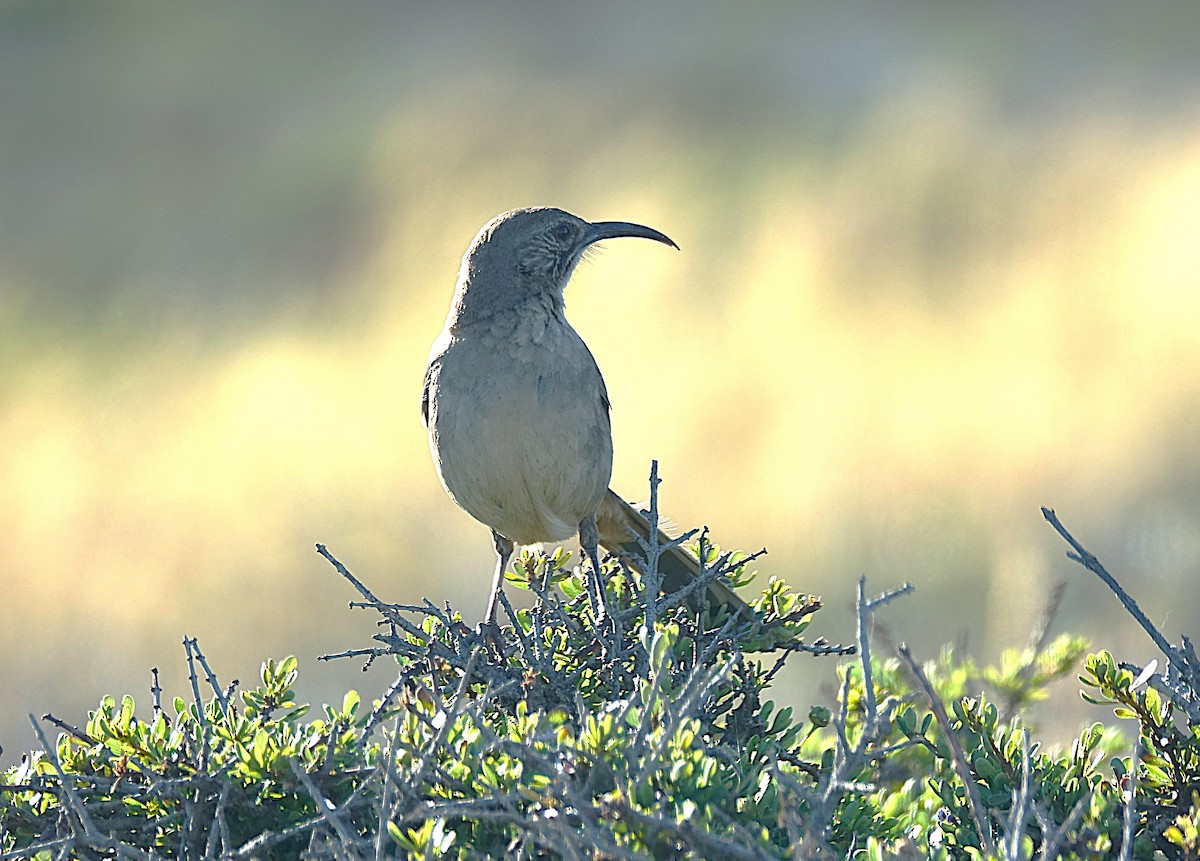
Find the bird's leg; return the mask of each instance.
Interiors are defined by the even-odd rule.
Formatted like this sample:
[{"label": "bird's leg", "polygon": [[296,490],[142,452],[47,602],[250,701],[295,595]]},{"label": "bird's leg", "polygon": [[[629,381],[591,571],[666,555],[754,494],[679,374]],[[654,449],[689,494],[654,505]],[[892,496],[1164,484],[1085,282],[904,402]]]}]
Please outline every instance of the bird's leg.
[{"label": "bird's leg", "polygon": [[601,624],[607,619],[608,613],[605,590],[601,572],[598,550],[598,530],[595,516],[591,515],[579,523],[579,535],[581,547],[591,563],[592,568],[590,581],[589,598],[593,615],[597,625]]},{"label": "bird's leg", "polygon": [[499,596],[503,581],[505,570],[514,551],[514,543],[494,530],[492,534],[497,557],[497,563],[482,628],[495,630]]}]

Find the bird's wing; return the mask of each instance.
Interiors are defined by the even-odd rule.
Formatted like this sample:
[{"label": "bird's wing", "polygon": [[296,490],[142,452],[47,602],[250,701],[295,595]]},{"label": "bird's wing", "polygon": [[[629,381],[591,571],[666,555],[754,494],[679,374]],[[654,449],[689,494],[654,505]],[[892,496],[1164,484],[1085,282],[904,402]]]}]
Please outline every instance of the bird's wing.
[{"label": "bird's wing", "polygon": [[611,404],[603,376],[595,359],[589,348],[582,338],[578,338],[578,342],[582,347],[595,373],[595,376],[599,383],[600,394],[603,407],[606,413],[611,412]]}]

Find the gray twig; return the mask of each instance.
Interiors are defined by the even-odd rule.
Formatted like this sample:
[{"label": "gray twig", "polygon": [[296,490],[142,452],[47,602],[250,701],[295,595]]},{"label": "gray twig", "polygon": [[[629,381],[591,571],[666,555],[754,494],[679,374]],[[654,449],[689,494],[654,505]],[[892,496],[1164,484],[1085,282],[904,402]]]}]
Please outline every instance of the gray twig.
[{"label": "gray twig", "polygon": [[193,637],[190,641],[190,652],[194,654],[196,659],[205,673],[208,682],[222,708],[222,712],[228,713],[229,708],[229,696],[237,684],[236,679],[231,685],[228,692],[222,689],[214,672],[209,665],[199,646],[197,638]]},{"label": "gray twig", "polygon": [[152,683],[150,690],[152,696],[153,708],[153,719],[156,721],[163,712],[161,700],[162,689],[159,683],[159,675],[157,666],[151,669]]},{"label": "gray twig", "polygon": [[297,764],[294,759],[288,757],[287,761],[293,772],[305,787],[321,815],[336,833],[345,846],[353,846],[356,838],[350,832],[339,814],[336,806],[323,795],[315,784],[306,770]]},{"label": "gray twig", "polygon": [[1021,838],[1031,810],[1032,800],[1031,783],[1032,773],[1030,750],[1030,743],[1027,730],[1024,730],[1022,741],[1022,768],[1020,785],[1014,792],[1014,798],[1007,826],[1005,857],[1009,861],[1020,861]]},{"label": "gray twig", "polygon": [[968,806],[975,824],[981,844],[987,854],[995,854],[995,846],[984,807],[960,742],[953,731],[942,701],[918,663],[912,656],[907,646],[902,643],[898,648],[898,652],[925,693],[935,717],[950,750],[954,769],[963,783],[967,793]]},{"label": "gray twig", "polygon": [[1137,805],[1136,801],[1137,779],[1137,773],[1142,753],[1141,734],[1135,735],[1134,746],[1128,776],[1128,796],[1125,802],[1122,833],[1122,844],[1119,861],[1131,861],[1134,844],[1134,834],[1137,821]]},{"label": "gray twig", "polygon": [[49,743],[39,723],[31,713],[28,718],[43,750],[59,777],[59,785],[66,797],[69,807],[83,831],[83,839],[87,846],[97,850],[115,853],[119,857],[134,859],[138,861],[151,861],[151,856],[137,848],[99,832],[85,806],[74,789],[69,778],[63,770],[56,751]]},{"label": "gray twig", "polygon": [[1189,669],[1167,640],[1142,611],[1136,602],[1120,585],[1095,556],[1085,549],[1064,527],[1053,510],[1042,506],[1041,511],[1047,521],[1074,550],[1065,555],[1098,576],[1110,589],[1168,659],[1177,664],[1179,670],[1186,673]]},{"label": "gray twig", "polygon": [[1184,710],[1193,721],[1200,721],[1200,662],[1188,638],[1183,638],[1181,648],[1173,647],[1166,638],[1148,618],[1133,599],[1099,561],[1096,557],[1084,548],[1064,527],[1053,510],[1042,507],[1043,516],[1073,549],[1067,556],[1098,576],[1117,597],[1125,608],[1165,656],[1174,672],[1164,674],[1164,681],[1171,700]]},{"label": "gray twig", "polygon": [[646,514],[648,525],[648,540],[639,540],[645,554],[645,568],[642,573],[642,583],[644,596],[646,601],[645,618],[647,629],[653,631],[658,618],[661,602],[661,573],[659,569],[659,562],[663,549],[659,545],[659,534],[658,487],[661,482],[658,476],[658,460],[652,460],[649,481],[649,510]]},{"label": "gray twig", "polygon": [[210,752],[206,708],[200,694],[198,675],[196,671],[193,649],[194,639],[185,636],[183,640],[189,668],[189,678],[192,689],[198,717],[200,741],[201,741],[200,770],[206,770]]},{"label": "gray twig", "polygon": [[1044,841],[1039,856],[1039,861],[1056,861],[1060,854],[1060,848],[1064,842],[1068,833],[1076,827],[1091,803],[1094,789],[1090,788],[1087,792],[1083,794],[1073,807],[1067,817],[1060,826],[1054,827],[1048,817],[1038,811],[1038,819],[1043,835]]}]

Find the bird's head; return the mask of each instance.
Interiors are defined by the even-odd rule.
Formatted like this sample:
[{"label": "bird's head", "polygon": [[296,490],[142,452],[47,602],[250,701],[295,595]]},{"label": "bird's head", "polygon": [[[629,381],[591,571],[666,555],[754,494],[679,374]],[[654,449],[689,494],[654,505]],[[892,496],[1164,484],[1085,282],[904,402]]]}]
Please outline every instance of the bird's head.
[{"label": "bird's head", "polygon": [[678,248],[665,234],[645,226],[627,222],[588,222],[560,209],[541,207],[514,210],[494,217],[479,232],[464,255],[454,307],[460,320],[466,312],[475,317],[488,316],[498,310],[518,304],[531,296],[546,296],[560,306],[562,294],[571,275],[589,247],[602,240],[621,237],[640,237],[650,239]]}]

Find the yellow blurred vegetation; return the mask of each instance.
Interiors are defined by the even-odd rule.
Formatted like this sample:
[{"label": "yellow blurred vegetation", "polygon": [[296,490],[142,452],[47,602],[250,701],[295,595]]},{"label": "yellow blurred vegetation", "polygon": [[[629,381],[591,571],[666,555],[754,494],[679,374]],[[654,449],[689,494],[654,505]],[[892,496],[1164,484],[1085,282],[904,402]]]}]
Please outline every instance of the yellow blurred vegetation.
[{"label": "yellow blurred vegetation", "polygon": [[[894,635],[934,647],[966,630],[988,631],[978,650],[1022,643],[1055,577],[1079,577],[1068,619],[1086,634],[1130,637],[1107,627],[1117,608],[1059,558],[1062,547],[1040,523],[1037,504],[1054,505],[1079,537],[1122,553],[1122,520],[1145,499],[1171,530],[1148,556],[1124,555],[1118,567],[1172,633],[1190,618],[1198,549],[1196,436],[1200,419],[1200,117],[1185,117],[1151,137],[1113,117],[1081,115],[1000,141],[998,121],[963,94],[932,91],[883,104],[842,144],[820,155],[781,135],[746,149],[742,140],[691,140],[669,121],[640,114],[613,128],[582,120],[551,144],[532,145],[518,133],[527,119],[487,115],[488,134],[413,104],[378,133],[361,177],[373,232],[362,256],[332,275],[325,317],[287,306],[216,344],[200,341],[183,318],[151,338],[78,347],[49,320],[26,318],[18,284],[0,294],[0,321],[8,333],[0,427],[0,561],[9,616],[1,637],[5,720],[49,701],[90,702],[153,665],[181,664],[178,637],[196,633],[211,654],[250,668],[267,655],[342,649],[369,636],[342,603],[350,597],[310,550],[323,541],[387,600],[454,600],[470,617],[482,608],[491,551],[485,530],[446,501],[430,464],[416,405],[427,348],[441,324],[462,250],[479,224],[500,209],[545,202],[597,219],[633,219],[667,231],[684,250],[615,241],[575,275],[567,312],[595,352],[612,392],[617,489],[640,497],[651,457],[661,461],[664,510],[684,527],[707,522],[722,545],[771,549],[763,568],[832,601],[820,633],[841,641],[852,635],[844,605],[860,572],[880,588],[913,578],[919,591],[896,616]],[[72,691],[36,691],[44,673]],[[1164,571],[1129,569],[1141,558],[1166,562]]]}]

